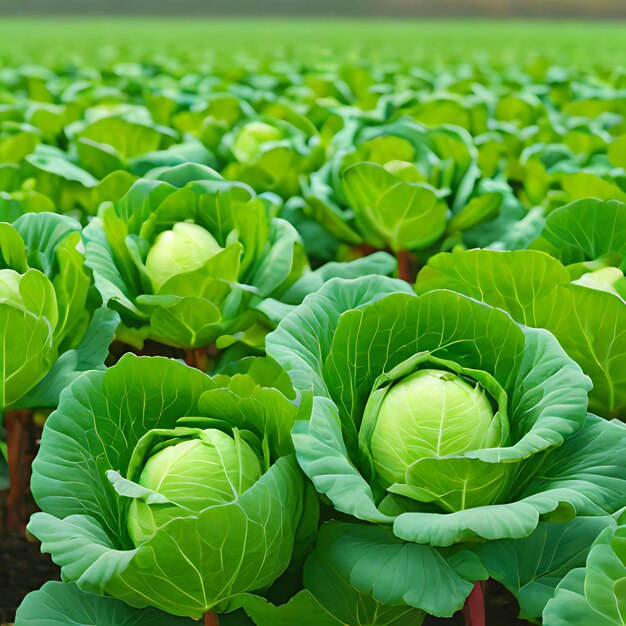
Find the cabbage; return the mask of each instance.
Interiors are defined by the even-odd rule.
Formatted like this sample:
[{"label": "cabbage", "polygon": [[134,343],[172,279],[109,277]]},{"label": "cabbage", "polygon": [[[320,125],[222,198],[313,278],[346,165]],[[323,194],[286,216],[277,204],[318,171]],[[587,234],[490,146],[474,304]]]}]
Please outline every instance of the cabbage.
[{"label": "cabbage", "polygon": [[375,465],[380,476],[390,483],[403,482],[407,468],[414,462],[426,457],[440,457],[459,454],[475,449],[497,445],[501,434],[498,428],[494,426],[494,414],[485,392],[478,384],[472,386],[457,376],[446,371],[425,369],[408,376],[392,387],[382,403],[370,444]]},{"label": "cabbage", "polygon": [[146,261],[146,270],[151,279],[155,292],[170,278],[179,274],[193,271],[203,266],[209,259],[222,250],[215,238],[205,229],[197,224],[185,222],[179,222],[170,229],[159,234],[149,252]]},{"label": "cabbage", "polygon": [[282,137],[282,133],[280,129],[263,122],[257,121],[252,121],[241,128],[233,144],[232,150],[233,154],[238,161],[242,163],[251,163],[255,161],[261,153],[264,143],[279,141]]},{"label": "cabbage", "polygon": [[19,289],[19,285],[21,277],[19,273],[10,269],[0,269],[0,303],[11,304],[19,306],[23,306],[23,300]]}]

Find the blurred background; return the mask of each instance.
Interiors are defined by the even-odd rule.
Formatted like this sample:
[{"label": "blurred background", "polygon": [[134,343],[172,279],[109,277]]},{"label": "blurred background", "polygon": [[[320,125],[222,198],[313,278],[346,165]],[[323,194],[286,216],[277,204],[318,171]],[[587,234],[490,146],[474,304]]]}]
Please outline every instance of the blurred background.
[{"label": "blurred background", "polygon": [[626,0],[314,0],[77,0],[0,0],[0,15],[116,15],[239,16],[243,15],[282,16],[352,16],[397,18],[402,17],[472,17],[495,18],[517,17],[524,18],[569,18],[626,19]]}]

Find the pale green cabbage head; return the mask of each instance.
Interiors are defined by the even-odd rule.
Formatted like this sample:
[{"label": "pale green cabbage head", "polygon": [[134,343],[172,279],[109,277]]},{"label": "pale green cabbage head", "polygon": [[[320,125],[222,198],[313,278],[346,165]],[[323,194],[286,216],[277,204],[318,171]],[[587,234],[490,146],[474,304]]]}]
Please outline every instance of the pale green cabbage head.
[{"label": "pale green cabbage head", "polygon": [[450,455],[460,455],[468,451],[498,445],[501,430],[494,428],[494,413],[484,390],[476,383],[471,385],[460,377],[444,370],[424,369],[404,378],[390,389],[382,403],[371,439],[372,456],[379,475],[390,484],[404,482],[407,467],[423,458],[438,458]]},{"label": "pale green cabbage head", "polygon": [[198,513],[209,507],[232,502],[259,480],[262,474],[260,462],[254,451],[241,437],[238,430],[233,430],[232,436],[216,429],[207,429],[199,432],[196,437],[161,449],[148,459],[138,481],[140,485],[164,496],[176,506],[152,506],[141,500],[133,500],[128,514],[128,527],[131,538],[137,545],[151,537],[168,521],[180,515],[179,506]]},{"label": "pale green cabbage head", "polygon": [[232,149],[233,154],[237,160],[242,163],[253,163],[259,156],[264,143],[278,141],[283,138],[283,134],[279,128],[263,122],[258,121],[254,121],[245,125],[238,134],[234,142]]},{"label": "pale green cabbage head", "polygon": [[0,269],[0,302],[6,304],[10,304],[18,306],[23,306],[23,300],[19,290],[19,286],[21,275],[16,271],[9,269]]},{"label": "pale green cabbage head", "polygon": [[222,250],[215,238],[204,228],[193,223],[181,222],[174,225],[172,229],[162,232],[157,237],[147,256],[146,263],[146,270],[152,282],[155,293],[169,279],[176,275],[196,270],[203,266],[209,259]]}]

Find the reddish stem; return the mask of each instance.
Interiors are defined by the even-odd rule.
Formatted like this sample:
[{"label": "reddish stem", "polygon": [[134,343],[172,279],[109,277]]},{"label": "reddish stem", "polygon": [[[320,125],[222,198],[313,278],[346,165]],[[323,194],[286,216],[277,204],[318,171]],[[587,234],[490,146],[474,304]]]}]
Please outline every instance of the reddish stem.
[{"label": "reddish stem", "polygon": [[185,359],[187,364],[203,372],[206,372],[208,361],[208,351],[206,347],[197,348],[185,349]]},{"label": "reddish stem", "polygon": [[211,611],[204,613],[204,626],[219,626],[219,620],[217,614]]},{"label": "reddish stem", "polygon": [[485,626],[486,622],[484,601],[483,584],[482,582],[476,582],[472,591],[466,600],[463,611],[464,613],[466,626]]},{"label": "reddish stem", "polygon": [[30,416],[30,412],[25,410],[13,410],[5,413],[5,420],[7,444],[8,466],[10,488],[6,503],[7,507],[7,529],[23,528],[26,524],[25,495],[28,488],[29,474],[28,452]]},{"label": "reddish stem", "polygon": [[407,250],[403,250],[398,252],[396,256],[398,265],[398,277],[406,282],[411,283],[412,279],[410,264],[410,254]]},{"label": "reddish stem", "polygon": [[357,258],[358,257],[363,257],[368,256],[380,250],[380,249],[367,243],[363,243],[353,247],[353,250]]}]

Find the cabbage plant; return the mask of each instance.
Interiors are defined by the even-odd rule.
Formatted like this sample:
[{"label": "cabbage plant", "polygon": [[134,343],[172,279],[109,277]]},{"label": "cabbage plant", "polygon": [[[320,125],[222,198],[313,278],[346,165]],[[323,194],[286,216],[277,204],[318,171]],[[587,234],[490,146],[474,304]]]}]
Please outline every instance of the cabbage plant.
[{"label": "cabbage plant", "polygon": [[[224,162],[222,173],[227,179],[243,181],[259,191],[272,191],[286,199],[300,192],[300,177],[313,169],[320,161],[323,156],[323,150],[319,144],[316,128],[304,117],[304,125],[296,112],[287,109],[286,120],[268,115],[253,118],[236,125],[223,137],[219,151]],[[293,124],[291,117],[299,118]]]},{"label": "cabbage plant", "polygon": [[114,312],[99,307],[100,301],[91,284],[91,275],[85,264],[80,235],[81,225],[71,218],[50,213],[29,213],[19,218],[12,224],[0,222],[0,303],[2,383],[0,387],[0,409],[46,406],[54,406],[62,389],[83,371],[103,366],[118,318]]},{"label": "cabbage plant", "polygon": [[[39,453],[33,465],[32,492],[42,512],[34,514],[28,527],[62,570],[63,580],[72,581],[84,592],[112,596],[135,608],[151,606],[173,615],[197,619],[209,611],[225,612],[238,607],[238,597],[269,587],[290,565],[297,537],[299,551],[305,550],[317,524],[317,502],[304,494],[309,490],[297,465],[290,436],[297,409],[290,385],[275,365],[261,360],[245,374],[210,377],[173,359],[126,356],[105,372],[90,371],[71,385],[48,420]],[[266,387],[267,380],[281,389]]]},{"label": "cabbage plant", "polygon": [[273,195],[257,195],[245,184],[225,181],[214,170],[193,164],[158,170],[153,179],[140,179],[119,202],[102,204],[97,217],[85,228],[84,235],[88,265],[93,269],[97,286],[108,305],[120,313],[123,322],[117,337],[132,345],[141,346],[147,338],[169,345],[184,348],[196,348],[236,334],[230,341],[240,340],[253,345],[263,344],[261,316],[252,312],[254,303],[268,297],[278,297],[299,278],[308,265],[298,234],[290,224],[274,216],[280,204]]},{"label": "cabbage plant", "polygon": [[[542,520],[565,520],[580,516],[606,516],[624,505],[626,428],[586,413],[591,382],[548,331],[518,325],[506,313],[451,291],[436,290],[417,297],[405,283],[382,277],[363,279],[330,281],[287,316],[267,339],[267,352],[287,370],[296,389],[307,399],[308,415],[296,423],[293,433],[298,462],[316,488],[341,513],[369,523],[370,548],[366,530],[361,530],[361,551],[380,550],[380,525],[387,528],[386,540],[400,542],[385,561],[390,573],[384,586],[377,583],[380,565],[376,561],[352,571],[357,588],[368,589],[381,601],[400,600],[438,615],[452,615],[472,589],[449,576],[430,596],[428,608],[423,597],[406,591],[447,571],[445,560],[436,560],[428,550],[447,547],[458,554],[447,566],[458,567],[459,552],[496,540],[516,540],[529,536]],[[409,581],[402,574],[403,545],[418,545],[435,560],[411,575],[421,582]],[[488,577],[484,570],[473,569],[467,564],[460,570],[470,581]]]},{"label": "cabbage plant", "polygon": [[428,128],[404,116],[396,122],[362,127],[355,123],[347,124],[334,140],[334,154],[304,185],[303,194],[307,204],[306,210],[339,240],[354,245],[366,244],[395,252],[428,250],[431,246],[446,247],[462,239],[462,233],[497,218],[502,208],[520,218],[515,202],[509,207],[512,193],[508,185],[483,178],[477,163],[478,153],[468,133],[462,128],[445,125]]}]

